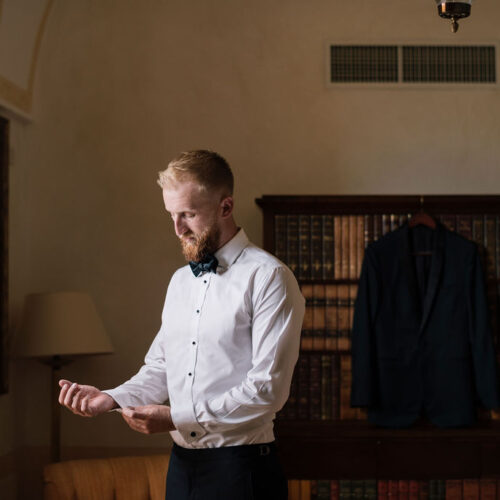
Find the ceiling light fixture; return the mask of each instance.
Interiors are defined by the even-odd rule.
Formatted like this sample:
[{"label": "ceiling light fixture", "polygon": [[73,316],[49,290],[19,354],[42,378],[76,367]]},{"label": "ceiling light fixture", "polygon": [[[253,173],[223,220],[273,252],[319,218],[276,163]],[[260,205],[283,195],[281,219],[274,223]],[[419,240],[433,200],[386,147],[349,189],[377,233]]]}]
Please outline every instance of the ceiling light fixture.
[{"label": "ceiling light fixture", "polygon": [[451,32],[456,33],[459,27],[458,20],[465,18],[469,16],[471,11],[471,6],[472,0],[436,0],[438,11],[439,16],[451,20]]}]

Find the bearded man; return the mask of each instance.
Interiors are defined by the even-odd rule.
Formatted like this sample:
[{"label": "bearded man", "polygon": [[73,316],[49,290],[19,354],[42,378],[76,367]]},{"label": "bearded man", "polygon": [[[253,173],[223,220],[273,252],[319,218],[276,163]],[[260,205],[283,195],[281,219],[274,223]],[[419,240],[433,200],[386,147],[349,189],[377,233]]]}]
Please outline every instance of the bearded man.
[{"label": "bearded man", "polygon": [[171,217],[185,257],[190,263],[175,272],[168,287],[162,315],[162,325],[148,352],[138,373],[125,383],[111,390],[101,391],[97,388],[61,380],[60,403],[79,416],[94,416],[118,408],[131,429],[144,433],[170,432],[174,442],[168,471],[166,499],[171,500],[198,499],[202,500],[287,499],[287,483],[278,460],[274,443],[273,419],[288,397],[293,370],[298,357],[300,333],[304,311],[304,300],[292,272],[276,258],[249,242],[244,230],[237,227],[233,217],[233,176],[227,161],[212,151],[198,150],[183,153],[169,163],[167,169],[159,174],[165,208]]}]

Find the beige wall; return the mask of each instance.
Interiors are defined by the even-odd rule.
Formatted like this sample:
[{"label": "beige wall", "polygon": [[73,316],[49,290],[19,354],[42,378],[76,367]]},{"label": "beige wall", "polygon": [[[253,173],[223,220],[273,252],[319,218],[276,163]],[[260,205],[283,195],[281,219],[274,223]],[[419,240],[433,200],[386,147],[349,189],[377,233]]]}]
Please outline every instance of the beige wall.
[{"label": "beige wall", "polygon": [[[76,361],[64,369],[64,377],[104,387],[113,386],[135,372],[158,327],[165,288],[172,273],[182,262],[169,218],[163,211],[159,189],[155,184],[156,172],[181,150],[204,147],[220,151],[232,164],[236,178],[236,218],[257,244],[261,242],[261,215],[253,200],[263,194],[496,193],[500,190],[500,93],[496,90],[351,90],[326,87],[325,48],[327,41],[382,43],[388,41],[491,41],[497,35],[500,6],[495,0],[480,0],[455,36],[450,33],[448,23],[438,18],[433,0],[407,3],[396,0],[345,2],[328,0],[180,1],[85,0],[76,2],[54,1],[40,50],[33,99],[33,122],[12,121],[10,272],[11,320],[15,328],[25,293],[47,290],[79,289],[91,292],[115,346],[115,355]],[[49,441],[49,369],[31,360],[13,363],[10,395],[0,397],[0,453],[20,449],[43,455]],[[142,436],[129,431],[116,414],[90,420],[63,413],[63,444],[74,453],[80,447],[166,447],[168,436]],[[36,489],[36,474],[30,486]]]}]

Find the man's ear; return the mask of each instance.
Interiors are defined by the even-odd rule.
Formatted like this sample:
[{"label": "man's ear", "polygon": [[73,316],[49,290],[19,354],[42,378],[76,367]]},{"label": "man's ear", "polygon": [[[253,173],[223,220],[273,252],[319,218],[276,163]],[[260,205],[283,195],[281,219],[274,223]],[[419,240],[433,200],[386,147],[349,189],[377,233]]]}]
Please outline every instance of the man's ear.
[{"label": "man's ear", "polygon": [[221,215],[224,218],[231,216],[234,206],[234,201],[232,197],[233,196],[228,196],[224,198],[220,201]]}]

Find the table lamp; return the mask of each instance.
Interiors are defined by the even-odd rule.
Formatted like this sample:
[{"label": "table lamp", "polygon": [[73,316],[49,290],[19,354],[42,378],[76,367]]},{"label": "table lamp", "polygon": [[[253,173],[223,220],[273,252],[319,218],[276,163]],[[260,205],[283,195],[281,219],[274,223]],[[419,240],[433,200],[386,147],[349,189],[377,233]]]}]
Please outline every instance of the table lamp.
[{"label": "table lamp", "polygon": [[51,397],[52,401],[51,430],[51,459],[55,462],[60,461],[60,410],[58,401],[60,370],[62,366],[70,362],[77,356],[112,353],[113,349],[92,299],[87,293],[69,291],[31,294],[26,296],[20,329],[15,340],[13,353],[15,357],[36,358],[52,367]]}]

